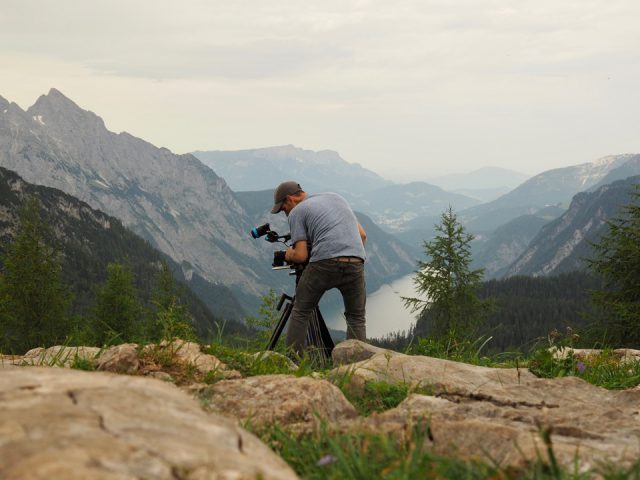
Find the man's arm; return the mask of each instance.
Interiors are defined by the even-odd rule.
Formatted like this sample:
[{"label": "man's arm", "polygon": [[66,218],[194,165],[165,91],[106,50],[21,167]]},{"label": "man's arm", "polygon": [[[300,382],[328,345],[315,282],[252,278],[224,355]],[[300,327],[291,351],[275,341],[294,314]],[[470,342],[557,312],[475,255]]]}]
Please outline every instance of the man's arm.
[{"label": "man's arm", "polygon": [[308,260],[308,256],[307,241],[301,240],[296,242],[293,246],[288,248],[285,254],[285,262],[292,264],[303,264]]},{"label": "man's arm", "polygon": [[367,244],[366,243],[367,236],[365,231],[361,224],[358,223],[358,228],[359,232],[362,242],[363,245]]}]

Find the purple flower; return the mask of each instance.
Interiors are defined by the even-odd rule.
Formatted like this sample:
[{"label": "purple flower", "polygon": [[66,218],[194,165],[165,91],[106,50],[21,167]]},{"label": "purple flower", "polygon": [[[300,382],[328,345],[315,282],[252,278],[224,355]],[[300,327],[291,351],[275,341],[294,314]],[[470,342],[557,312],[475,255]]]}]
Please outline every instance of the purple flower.
[{"label": "purple flower", "polygon": [[337,459],[335,456],[331,455],[326,455],[319,459],[316,465],[319,466],[325,466],[334,463]]},{"label": "purple flower", "polygon": [[583,362],[579,361],[576,364],[576,368],[580,374],[582,374],[586,371],[587,367]]}]

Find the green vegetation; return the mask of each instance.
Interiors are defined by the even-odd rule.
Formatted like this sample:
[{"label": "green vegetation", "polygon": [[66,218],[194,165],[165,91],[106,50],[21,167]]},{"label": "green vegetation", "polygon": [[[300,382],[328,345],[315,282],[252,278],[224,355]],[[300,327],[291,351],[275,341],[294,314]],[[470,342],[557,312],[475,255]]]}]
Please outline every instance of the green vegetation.
[{"label": "green vegetation", "polygon": [[141,338],[142,310],[134,285],[132,272],[124,265],[113,263],[107,266],[108,276],[104,285],[98,290],[94,312],[94,327],[93,331],[96,336],[96,343],[100,345],[107,344],[118,344],[136,341]]},{"label": "green vegetation", "polygon": [[602,338],[606,343],[618,346],[637,346],[640,341],[640,185],[635,185],[635,191],[631,194],[632,202],[622,208],[620,215],[608,222],[609,230],[601,239],[599,243],[593,245],[596,257],[589,260],[589,267],[604,279],[604,287],[594,292],[593,299],[600,312],[596,326],[597,338]]},{"label": "green vegetation", "polygon": [[34,199],[30,199],[23,208],[20,217],[20,223],[13,242],[4,258],[4,271],[0,279],[0,350],[8,352],[22,352],[44,344],[50,345],[62,342],[71,329],[71,323],[67,312],[70,301],[70,294],[61,281],[60,252],[50,246],[51,233],[40,216],[38,202]]},{"label": "green vegetation", "polygon": [[481,462],[466,462],[455,459],[438,457],[422,447],[429,443],[429,433],[428,426],[417,426],[404,440],[378,434],[328,432],[326,428],[317,434],[298,438],[277,427],[272,428],[261,435],[262,439],[274,449],[296,472],[303,479],[360,479],[365,480],[381,478],[396,479],[434,478],[467,479],[487,479],[497,470]]},{"label": "green vegetation", "polygon": [[550,429],[541,429],[540,433],[550,461],[544,461],[541,451],[536,462],[523,462],[522,468],[502,467],[490,461],[468,460],[439,456],[429,450],[430,436],[429,424],[427,420],[408,430],[402,437],[370,433],[346,433],[330,431],[326,426],[316,433],[300,437],[275,426],[256,433],[304,479],[368,480],[375,479],[411,480],[418,478],[448,479],[455,480],[467,479],[520,480],[587,480],[593,478],[608,480],[640,479],[640,460],[627,468],[613,464],[598,465],[586,471],[579,472],[579,461],[570,469],[560,467],[555,459]]},{"label": "green vegetation", "polygon": [[471,258],[470,242],[473,238],[458,221],[451,207],[441,215],[441,223],[435,226],[437,234],[431,241],[423,243],[427,261],[418,261],[418,269],[414,278],[417,294],[425,298],[413,297],[403,297],[406,306],[420,313],[416,328],[416,336],[428,336],[439,338],[460,339],[469,338],[476,333],[478,327],[486,317],[490,309],[491,302],[478,297],[477,292],[483,273],[482,269],[470,270]]}]

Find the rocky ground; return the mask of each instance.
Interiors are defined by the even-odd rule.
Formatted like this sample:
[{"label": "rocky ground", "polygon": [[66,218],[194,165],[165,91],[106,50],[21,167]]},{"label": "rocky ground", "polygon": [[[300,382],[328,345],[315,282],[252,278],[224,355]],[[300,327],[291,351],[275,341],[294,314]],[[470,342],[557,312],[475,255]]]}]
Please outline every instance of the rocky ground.
[{"label": "rocky ground", "polygon": [[[410,356],[351,341],[339,343],[333,353],[334,370],[318,378],[281,374],[244,377],[192,343],[178,342],[142,348],[129,343],[103,350],[82,347],[37,349],[19,357],[2,357],[0,380],[0,479],[82,478],[109,479],[157,478],[162,479],[278,479],[297,478],[291,468],[256,437],[239,426],[249,423],[255,430],[274,423],[296,433],[312,432],[322,423],[339,432],[383,432],[389,435],[404,435],[417,425],[429,426],[429,441],[424,447],[440,455],[489,460],[504,467],[518,467],[547,455],[543,436],[551,434],[555,454],[562,465],[573,466],[576,458],[584,471],[602,462],[628,464],[640,457],[640,390],[608,391],[574,377],[549,380],[537,378],[525,369],[502,369],[481,367],[423,356]],[[357,394],[372,380],[412,385],[416,390],[394,409],[361,417],[336,384]],[[76,369],[84,365],[98,370],[87,372]],[[72,365],[77,368],[52,368]]]}]

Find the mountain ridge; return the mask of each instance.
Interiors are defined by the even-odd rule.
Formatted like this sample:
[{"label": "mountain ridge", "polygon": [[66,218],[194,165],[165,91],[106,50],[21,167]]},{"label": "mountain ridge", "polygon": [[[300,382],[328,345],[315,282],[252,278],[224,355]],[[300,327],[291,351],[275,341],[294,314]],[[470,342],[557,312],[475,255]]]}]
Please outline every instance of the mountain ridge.
[{"label": "mountain ridge", "polygon": [[522,254],[505,272],[505,277],[520,275],[542,276],[584,269],[586,265],[583,259],[589,257],[592,253],[591,243],[596,243],[607,228],[607,221],[617,216],[620,212],[620,207],[630,203],[630,193],[633,185],[640,183],[640,176],[634,176],[605,185],[592,192],[581,192],[575,195],[567,211],[560,217],[544,226]]}]

